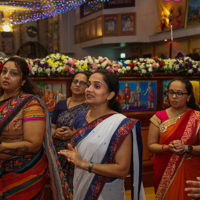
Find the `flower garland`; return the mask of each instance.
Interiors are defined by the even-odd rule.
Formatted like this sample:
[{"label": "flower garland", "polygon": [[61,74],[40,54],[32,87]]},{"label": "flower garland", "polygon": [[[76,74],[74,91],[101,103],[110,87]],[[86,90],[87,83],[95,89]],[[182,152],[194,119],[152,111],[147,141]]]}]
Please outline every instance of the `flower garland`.
[{"label": "flower garland", "polygon": [[[47,75],[47,76],[51,77],[55,75],[66,75],[73,74],[78,71],[83,72],[87,72],[91,73],[98,69],[106,69],[115,73],[119,76],[122,76],[127,73],[137,73],[141,76],[154,76],[155,73],[180,73],[186,75],[199,75],[200,71],[200,64],[199,66],[200,61],[194,61],[189,57],[185,57],[177,59],[162,59],[157,57],[151,58],[141,58],[133,60],[120,60],[114,61],[110,60],[106,57],[102,57],[100,56],[97,58],[91,56],[87,56],[80,60],[75,59],[64,55],[64,54],[57,53],[55,54],[51,54],[42,59],[31,59],[25,58],[28,64],[30,72],[29,76],[33,75],[38,76],[43,76]],[[0,58],[0,64],[5,62],[8,58]]]}]

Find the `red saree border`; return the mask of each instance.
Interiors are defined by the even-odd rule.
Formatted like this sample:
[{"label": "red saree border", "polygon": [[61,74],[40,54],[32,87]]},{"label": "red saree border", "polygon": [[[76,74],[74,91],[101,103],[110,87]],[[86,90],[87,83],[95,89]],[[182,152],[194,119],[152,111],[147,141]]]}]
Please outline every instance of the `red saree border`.
[{"label": "red saree border", "polygon": [[[185,154],[181,156],[174,154],[173,153],[166,168],[163,175],[157,190],[156,195],[156,200],[159,200],[164,199],[164,198],[174,179],[176,174],[179,169],[185,158],[186,154]],[[200,121],[200,112],[194,111],[195,110],[190,110],[187,112],[191,111],[188,122],[186,126],[185,130],[181,138],[182,143],[185,144],[192,144],[196,136],[197,131],[196,130]],[[196,120],[199,123],[195,123]]]}]

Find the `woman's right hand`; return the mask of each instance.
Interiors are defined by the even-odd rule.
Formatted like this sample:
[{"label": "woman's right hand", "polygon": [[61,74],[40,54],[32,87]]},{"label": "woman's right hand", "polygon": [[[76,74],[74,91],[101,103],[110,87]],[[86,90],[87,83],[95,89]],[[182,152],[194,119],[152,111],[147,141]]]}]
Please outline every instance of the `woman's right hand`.
[{"label": "woman's right hand", "polygon": [[182,149],[177,149],[177,147],[174,143],[174,141],[173,141],[169,143],[168,146],[168,151],[172,152],[172,153],[177,155],[181,155],[182,154],[181,150],[182,152]]}]

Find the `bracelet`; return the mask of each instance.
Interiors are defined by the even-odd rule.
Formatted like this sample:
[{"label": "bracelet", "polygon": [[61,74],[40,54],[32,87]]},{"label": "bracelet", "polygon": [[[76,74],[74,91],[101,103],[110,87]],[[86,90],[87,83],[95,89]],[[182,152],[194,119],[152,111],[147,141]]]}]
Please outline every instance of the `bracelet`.
[{"label": "bracelet", "polygon": [[169,152],[166,152],[163,150],[164,146],[168,145],[167,144],[163,144],[161,148],[162,153],[167,154]]},{"label": "bracelet", "polygon": [[93,166],[93,162],[90,162],[89,165],[88,172],[91,173],[92,171]]},{"label": "bracelet", "polygon": [[181,151],[181,153],[184,153],[185,151],[184,147]]}]

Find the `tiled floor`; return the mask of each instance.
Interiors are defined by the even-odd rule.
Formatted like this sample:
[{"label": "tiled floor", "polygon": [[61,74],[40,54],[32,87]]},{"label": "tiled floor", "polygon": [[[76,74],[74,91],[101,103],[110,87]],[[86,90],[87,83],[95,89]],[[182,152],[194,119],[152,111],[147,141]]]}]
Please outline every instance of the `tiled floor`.
[{"label": "tiled floor", "polygon": [[[154,187],[147,187],[143,189],[145,190],[145,192],[146,200],[155,200],[155,198]],[[131,200],[131,191],[130,190],[126,190],[125,192],[126,196],[126,200]]]}]

